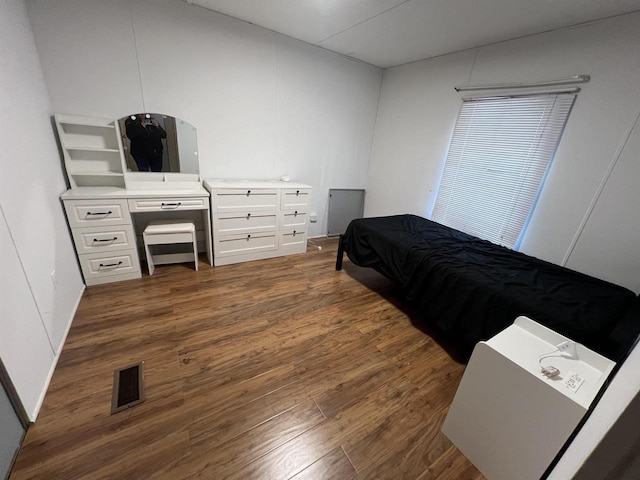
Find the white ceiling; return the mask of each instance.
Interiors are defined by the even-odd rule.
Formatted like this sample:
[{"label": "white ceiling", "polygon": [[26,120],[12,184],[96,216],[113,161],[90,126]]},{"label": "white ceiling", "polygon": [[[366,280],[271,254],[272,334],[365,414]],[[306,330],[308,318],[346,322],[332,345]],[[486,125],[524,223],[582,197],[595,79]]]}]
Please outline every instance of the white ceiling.
[{"label": "white ceiling", "polygon": [[184,0],[209,9],[381,67],[388,67],[528,35],[640,10],[640,0]]}]

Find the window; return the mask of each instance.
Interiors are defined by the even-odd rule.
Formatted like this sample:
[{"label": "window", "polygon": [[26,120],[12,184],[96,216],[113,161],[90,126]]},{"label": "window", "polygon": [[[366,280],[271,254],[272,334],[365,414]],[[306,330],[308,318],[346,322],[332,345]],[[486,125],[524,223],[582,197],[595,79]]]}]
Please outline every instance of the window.
[{"label": "window", "polygon": [[516,248],[535,203],[549,165],[554,155],[567,119],[577,93],[555,93],[502,97],[464,98],[454,130],[432,217],[437,222],[507,247]]}]

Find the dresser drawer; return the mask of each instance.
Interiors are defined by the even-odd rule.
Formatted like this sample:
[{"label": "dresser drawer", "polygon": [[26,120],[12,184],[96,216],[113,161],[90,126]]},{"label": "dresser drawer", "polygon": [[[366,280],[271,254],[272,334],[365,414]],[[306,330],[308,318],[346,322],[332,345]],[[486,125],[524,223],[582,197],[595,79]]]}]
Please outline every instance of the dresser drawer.
[{"label": "dresser drawer", "polygon": [[140,273],[140,267],[136,250],[124,250],[119,252],[92,253],[84,255],[79,255],[80,264],[85,278],[88,284],[95,283],[90,280],[105,277]]},{"label": "dresser drawer", "polygon": [[112,199],[108,200],[65,200],[64,205],[70,227],[83,227],[103,225],[114,225],[131,224],[131,220],[126,199]]},{"label": "dresser drawer", "polygon": [[249,212],[264,211],[270,211],[275,213],[278,205],[278,192],[274,189],[248,189],[244,190],[236,189],[221,189],[214,191],[212,199],[214,212],[240,212],[245,211]]},{"label": "dresser drawer", "polygon": [[149,198],[129,199],[128,203],[130,212],[148,212],[161,211],[184,210],[202,210],[207,208],[208,204],[208,198],[200,197],[196,197],[194,198]]},{"label": "dresser drawer", "polygon": [[280,232],[279,244],[281,252],[286,255],[287,254],[302,253],[306,252],[307,244],[307,232],[305,228],[301,229],[293,229]]},{"label": "dresser drawer", "polygon": [[311,194],[311,189],[283,189],[281,193],[281,209],[286,210],[304,209],[309,206]]},{"label": "dresser drawer", "polygon": [[308,217],[308,213],[304,210],[294,210],[290,211],[285,211],[282,213],[281,228],[284,229],[289,229],[291,230],[295,228],[302,230],[306,229],[307,225]]},{"label": "dresser drawer", "polygon": [[78,254],[85,254],[95,252],[105,252],[132,249],[136,247],[136,240],[132,225],[100,225],[102,226],[75,228],[72,231],[74,240]]},{"label": "dresser drawer", "polygon": [[214,243],[214,257],[222,257],[277,250],[277,238],[278,234],[275,231],[270,233],[264,233],[237,235],[219,236]]},{"label": "dresser drawer", "polygon": [[213,223],[214,232],[225,235],[232,234],[239,234],[253,232],[275,231],[277,227],[277,214],[270,212],[258,212],[226,212],[214,214]]}]

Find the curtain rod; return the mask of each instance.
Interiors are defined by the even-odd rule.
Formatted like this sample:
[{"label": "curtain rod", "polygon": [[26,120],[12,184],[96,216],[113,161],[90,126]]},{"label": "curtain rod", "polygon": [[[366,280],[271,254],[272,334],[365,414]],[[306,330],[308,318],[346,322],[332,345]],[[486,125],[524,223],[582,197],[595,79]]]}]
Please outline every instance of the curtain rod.
[{"label": "curtain rod", "polygon": [[562,85],[581,83],[586,83],[590,81],[590,75],[582,74],[584,75],[575,75],[571,77],[562,79],[536,82],[530,83],[512,83],[504,84],[459,86],[453,88],[458,92],[464,91],[487,90],[507,89],[524,88],[529,88]]},{"label": "curtain rod", "polygon": [[537,95],[562,94],[565,93],[578,93],[581,91],[580,87],[575,86],[573,87],[540,89],[527,91],[517,90],[507,90],[500,92],[488,93],[490,92],[466,95],[461,97],[462,101],[484,100],[489,99],[527,97]]}]

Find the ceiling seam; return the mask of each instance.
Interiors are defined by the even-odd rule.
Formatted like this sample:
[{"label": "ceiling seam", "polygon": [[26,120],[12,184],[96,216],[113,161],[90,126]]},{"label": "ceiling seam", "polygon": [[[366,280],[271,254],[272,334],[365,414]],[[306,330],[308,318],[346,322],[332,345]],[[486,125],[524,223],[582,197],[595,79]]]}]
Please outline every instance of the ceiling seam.
[{"label": "ceiling seam", "polygon": [[373,19],[405,4],[413,0],[405,0],[400,3],[389,8],[374,15],[349,26],[342,30],[332,34],[325,38],[318,41],[313,44],[318,45],[324,42],[351,29],[356,27]]},{"label": "ceiling seam", "polygon": [[539,35],[577,28],[581,28],[606,21],[611,19],[640,13],[640,9],[627,12],[578,23],[561,27],[554,28],[534,33],[527,34],[502,40],[487,43],[467,48],[464,48],[457,50],[432,56],[383,67],[379,67],[385,69],[409,65],[411,64],[455,54],[472,51],[472,50],[497,45],[515,40],[518,40]]},{"label": "ceiling seam", "polygon": [[382,70],[388,67],[384,67],[369,62],[328,48],[317,44],[294,37],[292,35],[280,32],[276,30],[232,16],[228,14],[216,11],[198,4],[194,4],[187,0],[181,0],[190,7],[199,8],[203,9],[216,15],[220,15],[234,21],[244,23],[271,33],[294,41],[303,43],[311,47],[321,49],[326,52],[341,56],[346,59],[374,67]]}]

